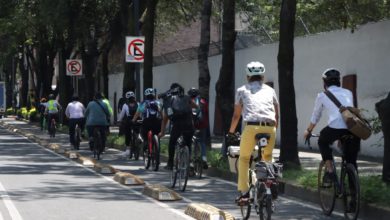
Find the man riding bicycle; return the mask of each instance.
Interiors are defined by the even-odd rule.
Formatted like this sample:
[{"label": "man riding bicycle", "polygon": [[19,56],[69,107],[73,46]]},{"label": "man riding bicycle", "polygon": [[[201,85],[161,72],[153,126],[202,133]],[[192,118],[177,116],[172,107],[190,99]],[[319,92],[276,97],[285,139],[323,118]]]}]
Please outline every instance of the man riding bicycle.
[{"label": "man riding bicycle", "polygon": [[192,110],[194,122],[194,125],[195,129],[199,131],[197,135],[198,137],[199,143],[201,147],[201,156],[203,164],[203,168],[206,169],[208,168],[207,162],[206,151],[207,133],[209,126],[208,104],[207,100],[201,97],[200,94],[199,89],[193,88],[191,88],[187,93],[191,98],[193,102],[197,105],[197,108],[193,108]]},{"label": "man riding bicycle", "polygon": [[[328,96],[323,92],[317,94],[314,108],[308,128],[304,131],[304,138],[306,139],[311,133],[319,121],[324,110],[328,113],[328,125],[321,130],[318,143],[322,158],[325,162],[327,172],[324,174],[323,185],[332,185],[334,176],[333,173],[332,159],[333,160],[331,144],[335,141],[346,135],[351,135],[352,139],[346,143],[344,151],[346,162],[354,165],[357,170],[357,164],[356,162],[358,153],[360,149],[360,144],[359,139],[348,130],[346,125],[338,108]],[[351,91],[340,87],[340,73],[337,69],[331,68],[324,71],[322,75],[324,89],[332,93],[344,107],[353,106],[353,96]]]},{"label": "man riding bicycle", "polygon": [[89,142],[90,150],[93,151],[93,132],[95,128],[99,129],[100,132],[102,136],[102,143],[103,145],[102,150],[103,152],[105,148],[106,134],[106,130],[109,125],[109,118],[110,116],[109,109],[106,103],[103,102],[103,98],[102,94],[98,92],[94,95],[94,100],[89,102],[86,109],[85,114],[87,131],[89,136]]},{"label": "man riding bicycle", "polygon": [[181,85],[177,83],[173,83],[170,88],[169,95],[165,97],[163,105],[164,109],[163,114],[163,119],[161,125],[161,132],[159,133],[159,137],[163,137],[165,133],[165,129],[168,121],[171,121],[172,128],[171,129],[169,143],[169,147],[168,151],[169,155],[168,162],[166,167],[163,167],[167,170],[173,170],[173,165],[175,150],[176,143],[179,137],[182,136],[191,153],[191,147],[192,137],[194,133],[194,127],[192,117],[192,107],[196,108],[197,107],[195,103],[193,103],[190,97],[184,94],[184,89]]},{"label": "man riding bicycle", "polygon": [[126,148],[124,152],[119,156],[124,157],[132,156],[130,150],[131,131],[131,129],[140,129],[136,126],[132,124],[132,120],[136,112],[139,105],[136,99],[135,93],[132,91],[128,91],[125,95],[126,100],[122,106],[121,111],[119,115],[118,121],[121,122],[120,127],[124,130],[122,131],[125,136],[125,144]]},{"label": "man riding bicycle", "polygon": [[72,146],[75,146],[74,140],[75,130],[76,125],[78,124],[82,132],[84,129],[85,120],[84,116],[85,108],[83,104],[79,101],[79,97],[76,95],[74,95],[71,102],[67,105],[65,112],[65,114],[69,120],[69,125],[68,123],[69,129],[69,134],[70,142]]},{"label": "man riding bicycle", "polygon": [[162,107],[161,103],[157,100],[156,99],[156,90],[152,88],[147,88],[144,92],[144,99],[145,99],[139,106],[133,118],[133,123],[142,116],[142,127],[141,131],[142,137],[144,141],[144,150],[147,146],[147,135],[150,130],[154,134],[159,134],[159,133],[161,129],[162,111]]},{"label": "man riding bicycle", "polygon": [[51,130],[51,120],[53,119],[57,122],[59,118],[59,112],[62,108],[62,107],[55,99],[55,97],[52,93],[51,95],[50,93],[48,102],[46,102],[45,107],[45,115],[47,115],[48,132],[49,131]]},{"label": "man riding bicycle", "polygon": [[246,67],[246,74],[248,83],[237,89],[235,96],[235,100],[234,111],[229,131],[229,135],[234,135],[237,126],[242,114],[242,123],[243,129],[240,144],[240,150],[238,176],[238,190],[240,194],[236,199],[237,203],[247,202],[249,198],[248,171],[250,158],[256,144],[255,135],[258,133],[266,133],[270,134],[270,138],[268,144],[264,149],[264,152],[262,157],[265,161],[272,162],[272,153],[275,143],[276,130],[278,123],[279,114],[278,112],[279,106],[277,97],[274,89],[264,83],[264,78],[265,68],[263,64],[259,62],[250,62]]}]

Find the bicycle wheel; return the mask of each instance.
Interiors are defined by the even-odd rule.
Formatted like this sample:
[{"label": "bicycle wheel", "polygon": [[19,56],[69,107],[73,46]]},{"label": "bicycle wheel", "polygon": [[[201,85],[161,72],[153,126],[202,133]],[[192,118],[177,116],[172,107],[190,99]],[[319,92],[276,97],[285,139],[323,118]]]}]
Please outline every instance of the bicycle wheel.
[{"label": "bicycle wheel", "polygon": [[323,177],[325,173],[326,169],[325,162],[321,161],[319,168],[318,177],[318,191],[320,200],[320,204],[324,214],[328,216],[332,213],[333,210],[335,205],[336,193],[336,185],[332,183],[332,186],[324,186],[323,183]]},{"label": "bicycle wheel", "polygon": [[183,192],[185,191],[187,184],[189,173],[189,151],[188,146],[183,146],[179,151],[179,157],[180,159],[178,164],[179,164],[178,168],[179,182],[179,189]]},{"label": "bicycle wheel", "polygon": [[267,194],[264,198],[260,203],[259,206],[259,214],[260,220],[271,220],[271,216],[273,212],[272,195]]},{"label": "bicycle wheel", "polygon": [[179,160],[179,154],[180,148],[177,146],[176,146],[174,162],[171,173],[170,178],[171,189],[172,188],[174,188],[176,184],[179,170],[178,168]]},{"label": "bicycle wheel", "polygon": [[79,124],[76,124],[74,138],[74,144],[75,150],[79,150],[80,143],[81,139],[81,130],[79,126],[77,125]]},{"label": "bicycle wheel", "polygon": [[55,137],[56,129],[56,123],[54,119],[51,120],[50,128],[50,132],[49,130],[50,136],[51,137]]},{"label": "bicycle wheel", "polygon": [[134,158],[135,160],[139,160],[140,151],[140,147],[141,143],[138,140],[138,135],[140,135],[136,132],[134,132],[132,138],[132,144],[133,148],[132,152],[134,152]]},{"label": "bicycle wheel", "polygon": [[240,211],[243,218],[245,220],[249,219],[251,212],[252,203],[251,202],[253,199],[253,195],[255,195],[255,187],[254,189],[253,185],[250,185],[249,191],[250,193],[250,201],[247,203],[238,205],[240,206]]},{"label": "bicycle wheel", "polygon": [[158,171],[159,168],[160,158],[159,141],[157,135],[153,135],[152,142],[153,140],[153,159],[152,157],[153,167],[154,171]]},{"label": "bicycle wheel", "polygon": [[201,158],[200,148],[199,144],[195,141],[193,141],[194,145],[194,154],[193,158],[194,164],[194,168],[195,176],[200,179],[202,178],[203,168],[203,162]]},{"label": "bicycle wheel", "polygon": [[344,215],[346,219],[350,219],[354,220],[358,218],[358,216],[360,208],[360,189],[359,178],[357,172],[355,168],[352,164],[347,164],[344,171],[341,175],[341,181],[343,189]]},{"label": "bicycle wheel", "polygon": [[102,139],[100,131],[96,128],[94,130],[94,137],[93,135],[94,143],[94,158],[97,158],[97,160],[100,160],[100,155],[102,151]]}]

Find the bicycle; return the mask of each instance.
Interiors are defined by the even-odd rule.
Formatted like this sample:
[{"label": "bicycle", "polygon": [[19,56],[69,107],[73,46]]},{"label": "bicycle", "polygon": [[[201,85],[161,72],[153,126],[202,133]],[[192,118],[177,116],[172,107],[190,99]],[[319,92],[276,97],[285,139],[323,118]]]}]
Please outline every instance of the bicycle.
[{"label": "bicycle", "polygon": [[149,169],[151,165],[154,171],[158,171],[159,167],[160,159],[160,147],[158,135],[154,134],[150,129],[147,134],[147,145],[146,147],[143,151],[143,156],[145,169]]},{"label": "bicycle", "polygon": [[[133,123],[133,125],[131,128],[130,133],[131,131],[130,138],[131,136],[130,149],[129,159],[131,159],[132,155],[134,155],[134,159],[137,160],[139,160],[140,146],[141,146],[143,141],[142,140],[141,135],[140,137],[139,127],[142,123],[142,120],[137,120],[137,121]],[[136,130],[133,126],[137,126]]]},{"label": "bicycle", "polygon": [[[273,200],[277,199],[278,193],[277,187],[279,183],[279,180],[282,176],[282,169],[283,165],[277,162],[273,163],[262,161],[262,156],[263,148],[268,145],[268,141],[271,135],[264,133],[258,133],[255,137],[257,144],[257,149],[256,146],[250,158],[249,178],[248,180],[249,184],[249,197],[248,202],[242,203],[238,203],[243,219],[249,219],[252,207],[253,205],[256,212],[259,216],[261,220],[270,220],[275,208]],[[229,146],[227,154],[232,158],[236,158],[235,169],[238,174],[237,166],[237,162],[239,155],[239,146]],[[252,166],[253,161],[257,161],[253,170]]]},{"label": "bicycle", "polygon": [[[318,191],[320,199],[320,203],[323,213],[328,216],[332,214],[335,206],[335,202],[336,198],[342,199],[344,208],[344,215],[346,219],[357,219],[358,217],[360,206],[360,187],[358,174],[356,169],[354,165],[346,162],[344,152],[343,150],[345,145],[345,142],[349,140],[354,136],[351,135],[344,135],[340,140],[340,150],[335,149],[340,152],[342,158],[340,171],[338,176],[335,163],[332,159],[333,174],[334,174],[333,182],[330,186],[323,183],[323,178],[326,171],[325,161],[321,161],[319,166],[318,175]],[[306,142],[311,150],[310,141],[310,137],[320,137],[316,134],[309,134],[305,142]]]},{"label": "bicycle", "polygon": [[100,156],[103,151],[104,144],[103,141],[102,131],[100,130],[105,129],[105,126],[95,126],[93,129],[93,148],[94,158],[97,158],[97,160],[100,160]]},{"label": "bicycle", "polygon": [[198,139],[199,134],[199,130],[196,130],[192,138],[193,148],[194,150],[193,155],[193,159],[192,159],[194,167],[194,173],[196,177],[200,179],[202,178],[203,168],[204,163],[202,159],[201,152],[201,147],[199,143],[199,137]]},{"label": "bicycle", "polygon": [[189,149],[185,142],[183,138],[183,136],[180,136],[177,141],[175,149],[175,156],[174,161],[173,168],[171,172],[171,176],[170,180],[171,184],[171,188],[175,188],[176,183],[178,182],[179,188],[182,192],[184,192],[186,188],[188,180],[189,174],[190,160]]},{"label": "bicycle", "polygon": [[56,122],[54,118],[52,118],[50,122],[50,126],[49,133],[50,137],[53,137],[54,139],[56,132]]},{"label": "bicycle", "polygon": [[76,123],[75,129],[74,140],[74,146],[75,150],[79,150],[81,139],[81,127],[80,129],[79,123]]}]

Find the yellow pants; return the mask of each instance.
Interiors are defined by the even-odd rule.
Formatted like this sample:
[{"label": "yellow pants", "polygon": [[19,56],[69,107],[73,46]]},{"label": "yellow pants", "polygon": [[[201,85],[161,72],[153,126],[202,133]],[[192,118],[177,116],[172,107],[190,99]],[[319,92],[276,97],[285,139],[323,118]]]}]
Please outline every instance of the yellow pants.
[{"label": "yellow pants", "polygon": [[249,185],[248,181],[249,179],[248,175],[249,163],[252,153],[256,144],[255,135],[259,133],[266,133],[270,134],[270,138],[267,147],[263,148],[263,152],[262,157],[264,161],[272,162],[272,153],[275,143],[275,138],[276,128],[273,126],[262,126],[246,125],[242,133],[240,145],[240,151],[238,171],[238,191],[245,192],[249,190]]}]

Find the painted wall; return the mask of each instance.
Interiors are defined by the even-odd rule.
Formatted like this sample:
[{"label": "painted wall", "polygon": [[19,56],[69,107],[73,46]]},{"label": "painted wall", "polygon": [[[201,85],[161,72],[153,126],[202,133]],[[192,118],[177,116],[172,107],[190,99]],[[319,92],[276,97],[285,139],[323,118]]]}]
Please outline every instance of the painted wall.
[{"label": "painted wall", "polygon": [[[323,91],[321,76],[324,69],[331,67],[338,68],[343,75],[357,74],[357,94],[359,107],[368,111],[367,115],[376,115],[375,108],[375,103],[385,97],[390,90],[390,77],[389,70],[390,58],[389,54],[390,48],[390,21],[384,21],[362,26],[353,33],[348,30],[343,30],[296,38],[294,43],[295,53],[294,82],[295,86],[298,124],[298,136],[299,144],[303,146],[302,134],[308,124],[317,93]],[[253,60],[258,60],[264,63],[266,68],[266,81],[273,81],[276,92],[280,96],[289,94],[280,94],[278,90],[278,74],[277,65],[278,43],[274,43],[237,51],[235,68],[236,76],[236,88],[245,83],[245,75],[244,68],[247,63]],[[190,87],[198,85],[198,73],[197,60],[154,67],[154,84],[159,93],[167,90],[172,82],[180,82],[187,91]],[[210,90],[210,118],[213,123],[215,104],[215,85],[218,78],[221,61],[221,56],[209,57],[209,65],[211,77]],[[381,157],[383,153],[383,147],[372,146],[380,142],[380,135],[376,135],[366,141],[362,141],[362,154]],[[115,91],[120,94],[123,74],[110,75],[110,98]],[[325,113],[314,132],[319,132],[321,128],[325,126],[327,120]]]}]

